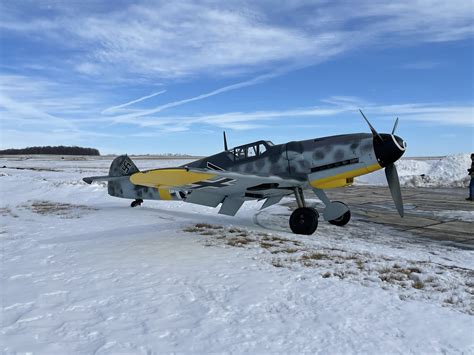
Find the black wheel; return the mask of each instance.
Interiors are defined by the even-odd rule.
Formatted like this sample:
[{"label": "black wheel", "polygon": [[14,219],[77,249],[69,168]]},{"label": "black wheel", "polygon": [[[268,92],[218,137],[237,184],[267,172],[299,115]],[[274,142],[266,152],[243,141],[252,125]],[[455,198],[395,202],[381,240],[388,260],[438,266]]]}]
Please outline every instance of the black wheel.
[{"label": "black wheel", "polygon": [[347,212],[346,212],[340,217],[334,220],[330,220],[329,223],[330,223],[337,226],[343,226],[347,224],[350,221],[351,217],[351,213],[349,209]]},{"label": "black wheel", "polygon": [[130,206],[133,208],[133,207],[140,206],[143,202],[143,200],[141,199],[137,199],[133,201]]},{"label": "black wheel", "polygon": [[317,211],[312,208],[304,207],[297,209],[291,214],[289,222],[292,232],[296,234],[309,235],[313,234],[316,230],[318,225],[318,219],[319,215]]}]

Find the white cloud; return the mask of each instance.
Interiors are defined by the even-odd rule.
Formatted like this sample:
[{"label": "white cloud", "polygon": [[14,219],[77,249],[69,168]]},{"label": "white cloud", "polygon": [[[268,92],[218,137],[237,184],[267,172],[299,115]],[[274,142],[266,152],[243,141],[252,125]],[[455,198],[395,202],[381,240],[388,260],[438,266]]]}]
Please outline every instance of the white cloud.
[{"label": "white cloud", "polygon": [[138,117],[129,116],[126,122],[143,128],[156,128],[169,131],[175,127],[180,131],[191,129],[199,125],[207,125],[215,127],[242,130],[268,127],[275,124],[284,125],[293,124],[293,120],[298,118],[319,119],[318,123],[333,123],[333,117],[352,115],[357,117],[361,114],[357,111],[361,107],[372,122],[381,119],[394,119],[398,116],[401,120],[423,122],[428,122],[438,125],[444,125],[466,127],[474,127],[474,110],[472,106],[466,105],[457,105],[446,103],[419,103],[397,104],[377,104],[355,97],[336,96],[320,100],[323,104],[318,106],[297,108],[281,110],[266,110],[246,112],[230,112],[215,114],[188,116],[158,116],[150,117],[145,115]]},{"label": "white cloud", "polygon": [[22,134],[24,138],[16,141],[15,146],[22,145],[32,145],[28,138],[35,137],[34,141],[47,141],[49,137],[53,141],[63,136],[62,144],[68,144],[72,138],[80,136],[86,137],[97,136],[100,132],[92,132],[80,126],[76,120],[94,114],[94,109],[100,100],[97,94],[92,95],[73,86],[43,79],[16,75],[0,75],[0,107],[2,140],[1,144],[5,147],[10,142],[15,142],[16,138]]},{"label": "white cloud", "polygon": [[409,104],[387,105],[373,105],[367,108],[367,112],[381,115],[385,117],[394,117],[395,115],[400,117],[400,119],[422,122],[429,122],[441,125],[454,125],[474,128],[474,107],[471,105],[453,105],[437,103],[422,103],[420,104]]},{"label": "white cloud", "polygon": [[420,0],[378,1],[360,0],[349,3],[334,1],[300,1],[276,5],[272,2],[224,2],[202,1],[145,2],[116,6],[110,5],[111,11],[91,11],[91,6],[74,5],[59,6],[52,16],[25,21],[20,12],[3,17],[0,21],[0,28],[6,31],[33,34],[32,38],[41,41],[46,45],[53,43],[60,48],[74,51],[70,64],[82,74],[115,80],[122,78],[141,80],[151,80],[159,78],[187,78],[202,74],[215,75],[237,75],[291,65],[301,66],[317,63],[347,51],[375,44],[394,46],[424,42],[448,41],[471,38],[474,32],[473,19],[473,2],[463,0]]}]

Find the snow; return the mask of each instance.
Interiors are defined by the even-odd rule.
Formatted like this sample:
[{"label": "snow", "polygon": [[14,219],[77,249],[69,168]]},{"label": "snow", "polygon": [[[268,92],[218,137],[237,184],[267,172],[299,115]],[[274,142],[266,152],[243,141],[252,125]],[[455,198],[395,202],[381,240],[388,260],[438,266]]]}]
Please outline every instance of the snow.
[{"label": "snow", "polygon": [[[1,312],[0,351],[6,354],[28,352],[41,353],[95,353],[99,354],[184,352],[189,353],[229,352],[270,353],[474,353],[473,328],[474,259],[471,252],[433,243],[423,243],[412,235],[355,219],[344,229],[321,221],[315,236],[296,236],[290,233],[287,222],[290,211],[282,204],[258,212],[261,203],[246,203],[235,217],[220,216],[215,209],[180,202],[146,201],[141,208],[130,209],[129,201],[109,197],[103,184],[86,185],[79,179],[84,176],[106,174],[110,163],[108,159],[56,160],[44,159],[17,160],[1,159],[0,166],[10,166],[0,175],[0,207],[2,252],[1,275]],[[143,159],[136,162],[139,168],[180,165],[186,162]]]},{"label": "snow", "polygon": [[435,213],[437,216],[446,218],[453,219],[470,222],[474,222],[474,211],[449,210],[444,210],[446,211],[434,211],[431,213]]},{"label": "snow", "polygon": [[[459,154],[433,159],[411,158],[402,159],[396,162],[397,169],[400,180],[402,186],[421,187],[467,187],[470,180],[467,170],[471,167],[471,163],[470,154]],[[361,184],[376,185],[387,185],[384,171],[380,170],[372,174],[365,175],[357,178],[356,182]]]}]

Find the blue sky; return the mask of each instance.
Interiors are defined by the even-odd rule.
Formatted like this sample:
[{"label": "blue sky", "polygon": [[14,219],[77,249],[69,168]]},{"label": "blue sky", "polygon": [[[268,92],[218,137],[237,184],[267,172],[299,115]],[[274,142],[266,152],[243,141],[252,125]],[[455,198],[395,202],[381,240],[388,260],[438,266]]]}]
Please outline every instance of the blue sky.
[{"label": "blue sky", "polygon": [[362,109],[380,132],[390,132],[395,118],[401,118],[397,133],[408,142],[408,156],[449,154],[474,151],[474,4],[470,1],[315,1],[296,0],[278,4],[273,1],[42,1],[0,1],[0,107],[2,148],[42,145],[79,145],[99,148],[102,153],[168,153],[210,154],[222,149],[222,130],[226,130],[230,146],[260,139],[272,140],[277,143],[336,134],[369,131],[357,110]]}]

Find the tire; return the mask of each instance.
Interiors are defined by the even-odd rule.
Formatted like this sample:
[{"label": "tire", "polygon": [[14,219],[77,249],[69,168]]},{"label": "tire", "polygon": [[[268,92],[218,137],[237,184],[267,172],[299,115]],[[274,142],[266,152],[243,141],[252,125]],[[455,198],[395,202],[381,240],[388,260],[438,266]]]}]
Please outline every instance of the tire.
[{"label": "tire", "polygon": [[329,223],[330,223],[337,226],[343,226],[347,224],[350,221],[351,217],[351,213],[349,209],[347,212],[346,212],[340,217],[334,220],[330,220]]},{"label": "tire", "polygon": [[289,222],[292,232],[296,234],[307,235],[312,235],[316,231],[318,224],[318,219],[319,215],[317,211],[312,208],[304,207],[296,209],[291,215]]}]

